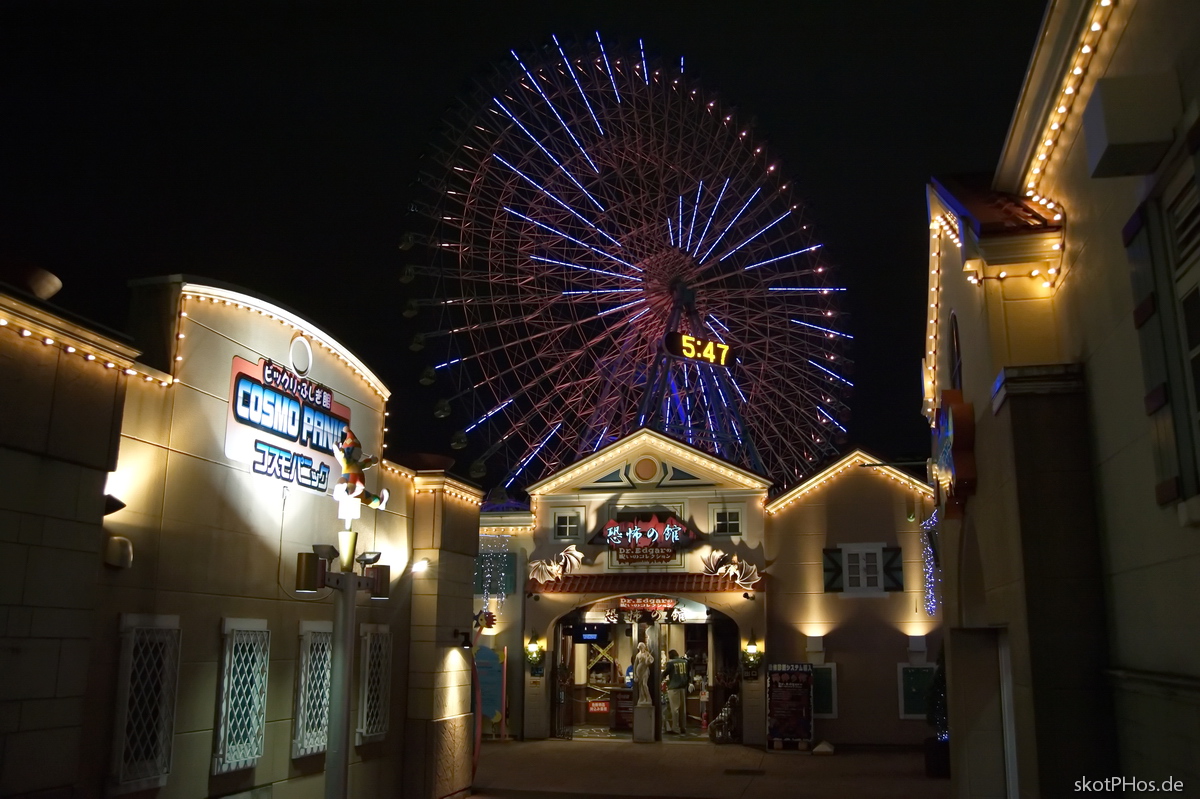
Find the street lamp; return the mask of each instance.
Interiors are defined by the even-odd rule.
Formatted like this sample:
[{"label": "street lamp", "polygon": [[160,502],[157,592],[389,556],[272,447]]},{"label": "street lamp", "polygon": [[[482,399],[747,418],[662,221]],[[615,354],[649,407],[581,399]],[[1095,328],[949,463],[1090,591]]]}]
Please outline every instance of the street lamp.
[{"label": "street lamp", "polygon": [[[334,615],[331,642],[331,663],[325,792],[326,799],[344,799],[347,794],[347,783],[350,748],[350,719],[352,668],[355,645],[356,595],[358,591],[369,591],[372,599],[387,599],[390,586],[390,566],[376,565],[381,556],[380,552],[365,552],[355,557],[357,534],[349,529],[338,532],[339,548],[324,544],[314,545],[312,553],[297,553],[296,592],[312,593],[321,588],[332,588],[334,592]],[[328,571],[328,565],[336,559],[341,571]],[[353,567],[355,560],[362,565],[363,575],[356,574]]]}]

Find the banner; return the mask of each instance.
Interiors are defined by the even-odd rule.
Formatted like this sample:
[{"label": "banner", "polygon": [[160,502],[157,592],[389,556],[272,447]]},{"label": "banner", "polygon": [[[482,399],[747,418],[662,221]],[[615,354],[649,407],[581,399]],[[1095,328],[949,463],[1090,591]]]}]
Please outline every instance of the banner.
[{"label": "banner", "polygon": [[812,707],[813,666],[809,663],[793,663],[789,664],[771,664],[766,667],[767,687],[767,748],[772,749],[804,749],[813,736]]}]

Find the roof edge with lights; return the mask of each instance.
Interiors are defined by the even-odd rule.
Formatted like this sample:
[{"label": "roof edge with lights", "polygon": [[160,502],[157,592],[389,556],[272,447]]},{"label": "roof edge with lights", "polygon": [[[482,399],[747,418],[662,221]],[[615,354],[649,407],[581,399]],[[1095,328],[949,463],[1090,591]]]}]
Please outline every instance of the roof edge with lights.
[{"label": "roof edge with lights", "polygon": [[852,467],[870,466],[872,472],[896,481],[926,496],[934,497],[933,487],[907,473],[881,462],[878,458],[861,449],[856,449],[828,467],[766,505],[767,514],[776,513],[797,500],[802,496],[840,475]]}]

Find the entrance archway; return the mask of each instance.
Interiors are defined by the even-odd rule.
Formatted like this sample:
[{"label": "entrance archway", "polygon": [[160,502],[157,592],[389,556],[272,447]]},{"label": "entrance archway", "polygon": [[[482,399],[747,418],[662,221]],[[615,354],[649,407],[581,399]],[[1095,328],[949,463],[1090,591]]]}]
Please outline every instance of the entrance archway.
[{"label": "entrance archway", "polygon": [[[704,743],[709,740],[708,726],[740,689],[739,632],[737,622],[722,612],[691,599],[661,594],[638,594],[606,598],[581,605],[560,617],[555,627],[550,731],[555,738],[633,740],[633,709],[638,696],[632,680],[633,660],[639,643],[645,642],[653,657],[650,679],[651,699],[655,709],[654,740]],[[736,734],[740,732],[741,713],[731,714]],[[668,682],[676,689],[674,717]]]}]

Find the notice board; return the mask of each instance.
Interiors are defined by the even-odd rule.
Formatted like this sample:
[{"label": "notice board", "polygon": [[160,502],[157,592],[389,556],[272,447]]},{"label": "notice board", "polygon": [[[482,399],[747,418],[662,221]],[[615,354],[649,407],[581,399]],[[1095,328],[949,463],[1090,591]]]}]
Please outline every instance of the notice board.
[{"label": "notice board", "polygon": [[791,663],[787,664],[769,664],[766,668],[767,690],[767,748],[777,750],[806,748],[807,744],[813,737],[812,708],[813,690],[813,666],[809,663]]}]

